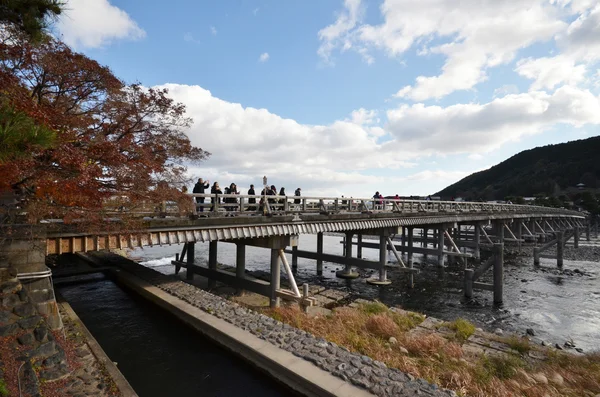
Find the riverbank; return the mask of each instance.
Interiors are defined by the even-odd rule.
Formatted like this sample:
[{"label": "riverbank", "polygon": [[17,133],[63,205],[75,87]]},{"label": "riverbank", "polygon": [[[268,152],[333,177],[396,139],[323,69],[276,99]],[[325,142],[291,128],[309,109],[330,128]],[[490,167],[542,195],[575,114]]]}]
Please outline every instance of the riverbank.
[{"label": "riverbank", "polygon": [[[317,369],[344,381],[349,385],[360,387],[372,394],[380,396],[412,396],[420,394],[439,397],[456,395],[453,392],[441,389],[437,386],[422,379],[417,379],[396,369],[389,368],[381,362],[353,352],[299,329],[291,327],[265,315],[215,295],[182,281],[178,277],[165,275],[116,255],[101,253],[91,253],[90,255],[104,265],[114,265],[140,278],[176,298],[217,318],[225,321],[245,332],[267,342],[278,349],[291,353]],[[360,366],[357,373],[352,374],[352,362]],[[346,370],[352,375],[348,376]]]},{"label": "riverbank", "polygon": [[65,303],[59,305],[59,313],[62,319],[64,328],[59,331],[51,331],[42,315],[38,313],[12,269],[0,268],[0,293],[1,297],[0,318],[0,396],[40,396],[49,397],[80,396],[117,397],[133,397],[137,396],[118,372],[102,361],[102,351]]}]

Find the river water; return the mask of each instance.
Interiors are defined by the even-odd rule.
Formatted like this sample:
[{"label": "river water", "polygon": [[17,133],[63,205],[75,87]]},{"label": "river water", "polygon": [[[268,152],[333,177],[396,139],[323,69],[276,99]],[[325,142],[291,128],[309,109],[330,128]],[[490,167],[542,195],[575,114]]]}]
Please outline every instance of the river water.
[{"label": "river water", "polygon": [[[473,300],[468,302],[464,299],[462,291],[455,286],[462,284],[462,272],[457,268],[449,267],[444,271],[438,270],[434,263],[426,263],[420,255],[414,255],[421,273],[415,276],[415,289],[407,289],[406,276],[396,272],[389,272],[388,276],[394,283],[384,287],[368,285],[363,278],[351,281],[335,278],[335,271],[343,267],[338,264],[324,262],[323,277],[316,277],[316,264],[314,260],[298,258],[297,283],[321,284],[345,290],[359,297],[379,300],[389,305],[397,305],[445,320],[452,320],[462,316],[485,329],[492,331],[498,328],[523,334],[527,328],[533,329],[537,338],[553,344],[572,340],[577,346],[587,351],[598,349],[600,338],[600,262],[564,261],[564,268],[577,271],[558,272],[555,260],[542,258],[540,268],[534,268],[532,257],[519,257],[505,258],[504,304],[500,308],[492,305],[492,292],[475,291]],[[174,267],[169,263],[183,247],[175,245],[132,250],[129,257],[164,274],[174,274]],[[251,271],[269,271],[270,253],[267,248],[246,247],[246,268]],[[219,245],[218,263],[235,266],[235,244],[223,243]],[[324,252],[342,255],[341,236],[324,236]],[[316,235],[300,235],[299,249],[316,251]],[[200,262],[208,259],[208,243],[196,243],[196,260]],[[378,250],[363,248],[363,259],[378,260]]]},{"label": "river water", "polygon": [[62,285],[55,287],[69,303],[111,359],[118,363],[118,367],[140,397],[163,397],[167,396],[190,397],[206,396],[215,397],[255,396],[260,397],[291,396],[290,391],[217,346],[163,310],[132,293],[124,290],[108,279],[97,278],[92,282]]}]

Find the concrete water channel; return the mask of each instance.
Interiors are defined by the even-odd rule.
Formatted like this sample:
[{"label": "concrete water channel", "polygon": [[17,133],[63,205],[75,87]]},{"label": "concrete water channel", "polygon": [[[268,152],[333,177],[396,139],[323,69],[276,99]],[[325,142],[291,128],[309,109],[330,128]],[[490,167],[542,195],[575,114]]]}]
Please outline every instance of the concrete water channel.
[{"label": "concrete water channel", "polygon": [[291,390],[242,361],[199,334],[162,309],[118,285],[107,277],[96,275],[71,279],[68,283],[60,282],[56,285],[57,291],[66,299],[107,354],[113,360],[140,397],[155,397],[176,396],[181,397],[216,396],[287,396],[294,395]]}]

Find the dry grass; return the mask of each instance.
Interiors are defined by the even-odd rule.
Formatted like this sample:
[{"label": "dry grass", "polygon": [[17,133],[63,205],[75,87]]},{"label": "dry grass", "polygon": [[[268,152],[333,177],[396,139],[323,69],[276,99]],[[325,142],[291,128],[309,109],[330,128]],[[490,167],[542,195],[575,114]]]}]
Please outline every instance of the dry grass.
[{"label": "dry grass", "polygon": [[[339,308],[327,316],[309,317],[294,306],[264,311],[271,317],[324,338],[357,353],[369,356],[386,364],[454,391],[463,396],[501,396],[552,397],[565,396],[580,397],[600,393],[600,353],[577,357],[558,352],[552,353],[546,362],[534,362],[518,354],[486,356],[482,355],[469,355],[464,352],[461,344],[474,332],[474,327],[465,320],[458,320],[444,325],[454,330],[456,336],[447,338],[435,332],[412,335],[408,332],[419,324],[425,318],[418,314],[400,314],[377,302],[354,308]],[[563,385],[536,383],[530,376],[535,373],[542,373],[549,379],[555,374],[559,374],[565,380]],[[524,353],[534,348],[526,340],[508,338],[506,342],[516,351]],[[396,339],[396,343],[389,343],[391,337]]]}]

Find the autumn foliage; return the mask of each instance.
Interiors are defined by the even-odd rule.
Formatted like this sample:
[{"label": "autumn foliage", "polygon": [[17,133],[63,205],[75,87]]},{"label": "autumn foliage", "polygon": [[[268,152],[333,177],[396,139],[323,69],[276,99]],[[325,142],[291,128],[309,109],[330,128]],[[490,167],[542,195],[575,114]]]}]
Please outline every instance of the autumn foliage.
[{"label": "autumn foliage", "polygon": [[[17,33],[9,40],[4,40],[0,45],[0,130],[0,190],[12,189],[24,195],[26,210],[32,222],[44,217],[61,218],[67,221],[99,221],[105,217],[111,203],[118,202],[121,210],[130,211],[143,202],[158,202],[165,199],[176,200],[180,197],[179,188],[185,179],[186,164],[203,160],[209,153],[192,145],[185,133],[191,122],[185,115],[185,107],[169,98],[165,89],[146,88],[139,84],[125,84],[108,69],[82,54],[73,51],[63,43],[53,38],[35,46]],[[23,126],[33,134],[30,140],[23,140],[15,147],[7,146],[14,131],[23,131]]]}]

